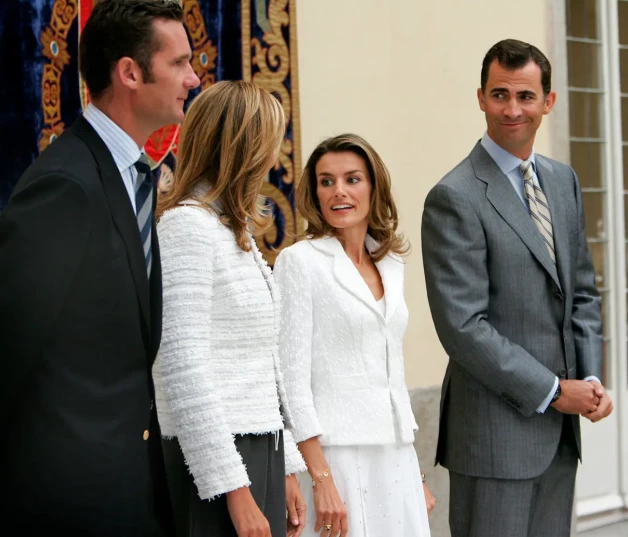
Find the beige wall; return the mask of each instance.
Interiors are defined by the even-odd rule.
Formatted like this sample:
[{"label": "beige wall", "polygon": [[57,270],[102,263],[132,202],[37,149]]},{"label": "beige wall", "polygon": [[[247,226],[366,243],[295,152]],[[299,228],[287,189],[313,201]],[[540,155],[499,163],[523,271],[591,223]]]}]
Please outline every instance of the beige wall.
[{"label": "beige wall", "polygon": [[[446,365],[446,357],[433,327],[427,302],[420,250],[420,225],[423,203],[428,191],[447,171],[468,154],[476,140],[482,136],[485,126],[476,98],[482,58],[490,46],[501,39],[512,37],[533,43],[549,54],[547,3],[543,0],[529,0],[523,9],[507,9],[504,2],[488,0],[297,0],[297,23],[302,150],[304,162],[318,142],[326,137],[348,131],[360,134],[373,144],[389,167],[401,218],[401,228],[414,246],[406,267],[406,300],[411,313],[405,344],[408,388],[440,384]],[[537,136],[536,151],[551,155],[549,144],[549,127],[546,123]]]}]

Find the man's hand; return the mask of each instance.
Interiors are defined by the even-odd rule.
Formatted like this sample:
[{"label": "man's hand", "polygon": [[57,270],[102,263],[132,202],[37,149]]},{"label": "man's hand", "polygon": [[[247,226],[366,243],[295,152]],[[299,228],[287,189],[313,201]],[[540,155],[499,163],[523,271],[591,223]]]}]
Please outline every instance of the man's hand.
[{"label": "man's hand", "polygon": [[596,390],[593,381],[587,382],[580,380],[560,380],[561,393],[559,399],[550,405],[563,414],[577,414],[586,415],[594,412],[598,410],[598,405],[601,398],[596,394]]},{"label": "man's hand", "polygon": [[599,402],[595,411],[587,413],[583,413],[582,415],[594,423],[610,415],[613,409],[613,404],[611,398],[601,384],[595,380],[587,382],[592,385],[596,394],[599,399]]}]

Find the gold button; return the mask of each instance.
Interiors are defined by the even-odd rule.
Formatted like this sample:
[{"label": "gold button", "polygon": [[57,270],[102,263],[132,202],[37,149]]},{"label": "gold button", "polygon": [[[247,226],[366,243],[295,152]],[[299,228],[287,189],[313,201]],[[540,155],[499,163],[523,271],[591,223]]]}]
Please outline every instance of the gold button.
[{"label": "gold button", "polygon": [[146,441],[148,440],[150,435],[149,430],[145,430],[143,433],[143,440]]}]

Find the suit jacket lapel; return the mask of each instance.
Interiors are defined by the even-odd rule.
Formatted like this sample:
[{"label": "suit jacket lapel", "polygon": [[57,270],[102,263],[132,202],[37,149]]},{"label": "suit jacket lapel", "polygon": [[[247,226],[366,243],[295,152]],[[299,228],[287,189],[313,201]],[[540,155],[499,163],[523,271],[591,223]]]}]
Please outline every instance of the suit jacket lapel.
[{"label": "suit jacket lapel", "polygon": [[338,284],[364,303],[367,306],[381,315],[371,291],[359,272],[345,252],[339,241],[334,236],[312,241],[312,246],[321,251],[333,257],[333,274]]},{"label": "suit jacket lapel", "polygon": [[[528,211],[521,201],[507,178],[479,142],[471,153],[469,157],[476,173],[476,177],[487,184],[486,197],[503,219],[507,222],[560,288],[560,283],[556,267]],[[554,209],[550,205],[550,211]]]},{"label": "suit jacket lapel", "polygon": [[560,277],[560,281],[567,285],[568,281],[569,249],[569,243],[567,234],[567,220],[565,203],[561,203],[560,185],[554,172],[553,167],[550,162],[541,156],[536,155],[537,173],[541,186],[549,204],[557,263],[557,267]]},{"label": "suit jacket lapel", "polygon": [[[99,167],[101,179],[113,221],[119,232],[124,242],[128,260],[136,287],[141,310],[146,329],[150,331],[149,286],[144,255],[138,228],[137,219],[119,171],[111,154],[105,144],[88,122],[80,115],[72,127],[73,132],[82,139],[92,151]],[[155,228],[153,226],[153,245],[156,240]]]}]

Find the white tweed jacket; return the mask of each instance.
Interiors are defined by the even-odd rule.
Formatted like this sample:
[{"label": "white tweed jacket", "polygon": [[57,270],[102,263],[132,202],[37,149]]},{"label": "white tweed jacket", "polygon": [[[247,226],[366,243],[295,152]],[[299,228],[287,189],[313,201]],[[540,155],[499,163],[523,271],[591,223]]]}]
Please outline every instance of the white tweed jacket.
[{"label": "white tweed jacket", "polygon": [[[165,437],[177,437],[201,498],[208,499],[250,484],[246,468],[234,444],[234,434],[260,434],[278,431],[284,428],[280,403],[288,425],[287,404],[277,349],[278,315],[278,293],[269,268],[251,238],[252,250],[246,253],[239,248],[233,234],[210,209],[206,209],[191,201],[191,205],[174,208],[164,213],[157,227],[161,249],[163,280],[163,332],[160,349],[153,368],[158,416],[162,433]],[[304,469],[305,465],[288,430],[283,432],[287,475]]]},{"label": "white tweed jacket", "polygon": [[[336,238],[331,237],[299,242],[281,251],[275,263],[274,276],[283,296],[280,333],[280,353],[291,417],[290,429],[296,443],[318,435],[322,445],[380,445],[413,442],[417,427],[405,382],[402,343],[408,320],[408,312],[403,295],[404,265],[398,256],[390,254],[376,264],[381,276],[385,292],[385,317],[381,312],[370,290]],[[378,245],[367,235],[366,246],[372,252]]]}]

